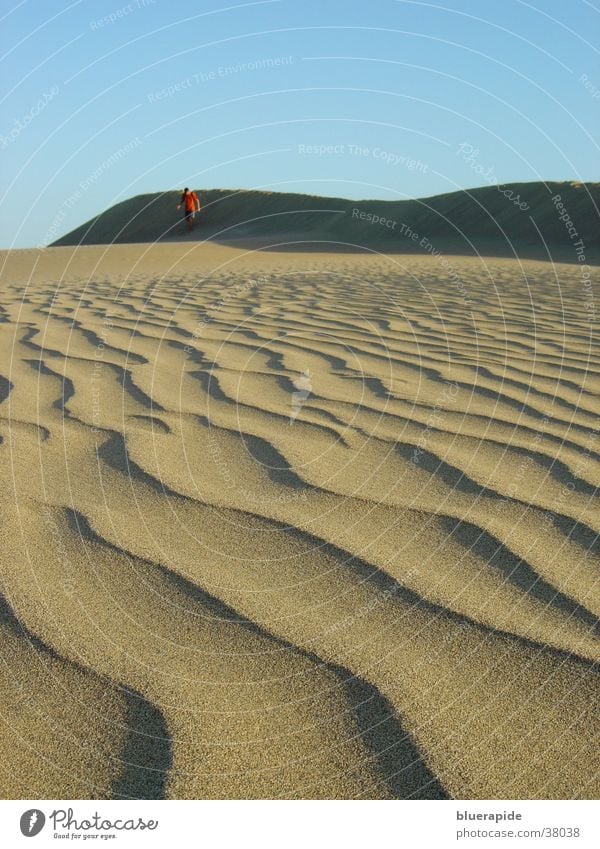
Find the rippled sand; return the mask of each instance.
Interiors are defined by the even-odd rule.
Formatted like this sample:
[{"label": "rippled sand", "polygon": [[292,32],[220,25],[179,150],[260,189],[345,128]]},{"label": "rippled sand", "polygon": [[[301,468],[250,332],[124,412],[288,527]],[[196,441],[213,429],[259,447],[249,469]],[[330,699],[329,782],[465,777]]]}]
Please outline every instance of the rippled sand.
[{"label": "rippled sand", "polygon": [[509,260],[303,253],[250,253],[222,246],[178,244],[49,249],[2,254],[0,334],[1,536],[0,792],[4,798],[216,797],[457,798],[585,798],[597,796],[599,575],[600,353],[589,333],[595,305],[577,266]]}]

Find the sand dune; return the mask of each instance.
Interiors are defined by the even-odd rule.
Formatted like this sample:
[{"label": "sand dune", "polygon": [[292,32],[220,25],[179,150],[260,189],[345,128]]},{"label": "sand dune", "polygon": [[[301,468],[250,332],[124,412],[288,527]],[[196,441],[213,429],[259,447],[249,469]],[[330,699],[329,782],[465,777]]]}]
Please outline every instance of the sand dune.
[{"label": "sand dune", "polygon": [[298,245],[342,251],[373,249],[408,253],[441,250],[446,254],[532,257],[572,263],[580,260],[573,244],[582,238],[587,262],[600,263],[600,238],[598,228],[600,213],[600,183],[534,182],[479,187],[421,199],[393,200],[353,200],[279,192],[220,189],[197,190],[202,202],[201,226],[190,236],[175,209],[181,195],[174,191],[140,195],[120,202],[53,242],[61,246],[205,239],[240,242],[251,248],[258,242],[275,250],[292,250]]},{"label": "sand dune", "polygon": [[452,256],[455,279],[437,257],[265,252],[194,242],[10,252],[2,255],[0,408],[2,520],[0,785],[5,797],[288,798],[593,798],[600,791],[596,775],[599,624],[600,353],[590,332],[594,303],[576,265]]}]

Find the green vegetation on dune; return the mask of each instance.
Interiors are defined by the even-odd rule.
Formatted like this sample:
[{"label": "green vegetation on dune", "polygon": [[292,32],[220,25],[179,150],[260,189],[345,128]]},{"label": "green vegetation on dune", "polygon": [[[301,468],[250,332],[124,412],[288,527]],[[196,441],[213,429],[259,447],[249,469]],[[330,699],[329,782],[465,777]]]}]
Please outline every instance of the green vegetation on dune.
[{"label": "green vegetation on dune", "polygon": [[[529,246],[559,245],[572,250],[574,262],[578,258],[576,249],[581,238],[584,252],[595,252],[599,249],[600,183],[534,182],[487,186],[421,199],[395,201],[342,199],[299,194],[244,190],[197,190],[202,202],[202,225],[195,230],[196,237],[218,240],[273,237],[274,242],[323,242],[367,248],[374,247],[395,251],[431,251],[439,245],[457,252],[470,252],[491,244]],[[171,191],[136,196],[114,206],[57,240],[54,245],[127,243],[190,238],[182,227],[181,215],[176,209],[180,193]]]}]

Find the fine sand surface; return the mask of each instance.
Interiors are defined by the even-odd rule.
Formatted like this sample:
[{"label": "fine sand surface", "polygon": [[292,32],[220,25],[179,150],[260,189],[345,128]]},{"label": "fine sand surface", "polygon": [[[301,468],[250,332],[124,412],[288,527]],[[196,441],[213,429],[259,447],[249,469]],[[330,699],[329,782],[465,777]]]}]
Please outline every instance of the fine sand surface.
[{"label": "fine sand surface", "polygon": [[1,254],[0,315],[1,548],[0,791],[4,798],[300,798],[588,798],[597,796],[599,567],[600,353],[590,336],[598,308],[578,266],[499,259],[246,251],[221,245],[163,243],[22,251]]}]

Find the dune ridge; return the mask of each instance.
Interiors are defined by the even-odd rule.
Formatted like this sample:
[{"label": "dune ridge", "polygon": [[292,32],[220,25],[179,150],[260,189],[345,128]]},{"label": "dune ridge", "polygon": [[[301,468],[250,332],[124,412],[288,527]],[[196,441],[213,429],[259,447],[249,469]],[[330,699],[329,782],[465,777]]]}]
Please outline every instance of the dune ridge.
[{"label": "dune ridge", "polygon": [[[579,266],[455,256],[463,288],[453,285],[436,257],[257,252],[217,244],[160,244],[12,252],[2,256],[0,420],[2,492],[1,640],[8,666],[0,683],[4,797],[288,798],[589,798],[597,796],[599,616],[600,361]],[[26,779],[36,761],[46,764],[33,785]]]},{"label": "dune ridge", "polygon": [[57,246],[150,242],[170,240],[209,239],[224,242],[238,241],[255,248],[258,239],[269,250],[294,250],[300,247],[327,251],[380,249],[388,252],[502,255],[580,262],[576,242],[589,262],[600,262],[600,183],[534,182],[480,187],[425,198],[382,201],[377,199],[353,200],[281,192],[231,189],[196,189],[203,205],[199,227],[190,236],[175,209],[181,195],[177,191],[143,194],[120,202],[53,242]]}]

